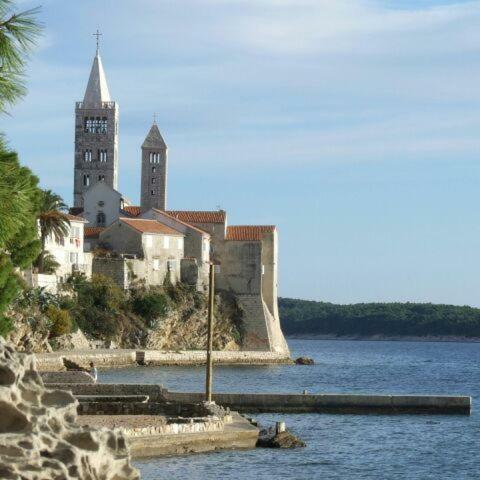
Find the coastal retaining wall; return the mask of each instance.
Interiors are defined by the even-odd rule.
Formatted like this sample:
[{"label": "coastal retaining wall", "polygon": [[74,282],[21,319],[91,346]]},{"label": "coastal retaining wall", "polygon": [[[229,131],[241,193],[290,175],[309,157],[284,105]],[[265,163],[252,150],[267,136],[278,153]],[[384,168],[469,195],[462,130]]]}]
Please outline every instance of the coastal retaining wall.
[{"label": "coastal retaining wall", "polygon": [[[51,353],[39,353],[35,354],[37,369],[42,372],[51,371],[65,371],[62,358],[66,358],[85,368],[89,368],[89,364],[93,361],[98,368],[111,368],[141,365],[202,365],[206,363],[206,350],[174,351],[142,350],[112,349],[98,349],[92,350],[59,351]],[[293,362],[288,354],[262,351],[213,351],[213,360],[215,364],[233,365],[237,364],[254,365],[289,364]]]},{"label": "coastal retaining wall", "polygon": [[[238,364],[255,365],[284,364],[293,363],[288,354],[262,351],[213,351],[213,360],[215,364]],[[148,365],[201,365],[206,363],[206,351],[191,351],[169,352],[150,350],[144,350],[144,362]]]}]

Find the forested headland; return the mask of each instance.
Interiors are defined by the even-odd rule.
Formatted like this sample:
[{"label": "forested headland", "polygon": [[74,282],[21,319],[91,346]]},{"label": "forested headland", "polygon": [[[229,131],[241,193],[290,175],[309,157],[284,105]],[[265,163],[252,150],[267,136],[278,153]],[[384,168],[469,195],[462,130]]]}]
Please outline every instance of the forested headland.
[{"label": "forested headland", "polygon": [[282,329],[286,335],[352,337],[356,338],[381,337],[455,337],[480,338],[480,309],[467,306],[460,306],[424,303],[365,303],[345,305],[296,299],[279,298],[279,306]]}]

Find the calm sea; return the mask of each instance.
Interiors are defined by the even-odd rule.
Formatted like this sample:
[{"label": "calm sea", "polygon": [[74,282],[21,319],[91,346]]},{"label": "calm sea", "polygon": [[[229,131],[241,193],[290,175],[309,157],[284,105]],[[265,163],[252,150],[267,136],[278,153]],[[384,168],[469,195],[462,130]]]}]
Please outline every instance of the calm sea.
[{"label": "calm sea", "polygon": [[[327,415],[313,414],[283,415],[275,414],[254,416],[267,426],[277,420],[285,420],[290,429],[308,443],[305,449],[287,451],[260,449],[249,451],[221,452],[188,456],[135,461],[144,479],[155,480],[256,479],[260,480],[297,479],[480,479],[480,417],[476,401],[480,396],[480,343],[443,343],[306,340],[289,340],[293,356],[306,355],[315,359],[316,366],[228,367],[216,367],[214,387],[219,392],[301,392],[305,389],[312,393],[333,393],[337,392],[411,394],[466,394],[474,397],[472,416],[382,415]],[[100,382],[160,383],[172,390],[187,391],[201,391],[204,383],[204,369],[195,367],[157,367],[101,371]]]}]

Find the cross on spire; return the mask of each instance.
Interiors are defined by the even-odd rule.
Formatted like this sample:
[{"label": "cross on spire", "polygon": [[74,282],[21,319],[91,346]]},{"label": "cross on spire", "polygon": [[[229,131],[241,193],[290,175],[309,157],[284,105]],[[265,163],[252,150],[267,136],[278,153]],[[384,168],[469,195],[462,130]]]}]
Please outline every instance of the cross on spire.
[{"label": "cross on spire", "polygon": [[99,37],[102,36],[102,33],[100,33],[98,27],[96,33],[93,34],[93,36],[96,36],[96,47],[98,53],[99,47]]},{"label": "cross on spire", "polygon": [[153,115],[153,123],[156,124],[157,116],[156,112],[154,112]]}]

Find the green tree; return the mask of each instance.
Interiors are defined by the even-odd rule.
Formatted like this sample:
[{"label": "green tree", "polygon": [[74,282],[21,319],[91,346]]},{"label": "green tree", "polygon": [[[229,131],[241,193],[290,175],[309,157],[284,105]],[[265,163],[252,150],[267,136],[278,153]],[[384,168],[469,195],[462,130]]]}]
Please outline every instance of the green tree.
[{"label": "green tree", "polygon": [[44,272],[46,249],[46,241],[49,235],[59,238],[68,235],[70,223],[67,215],[65,212],[67,208],[61,197],[50,190],[44,190],[41,195],[38,219],[40,231],[41,250],[38,262],[39,271]]},{"label": "green tree", "polygon": [[[25,268],[35,259],[39,252],[40,243],[37,239],[36,217],[40,192],[37,179],[28,168],[20,166],[16,153],[7,147],[0,133],[0,334],[4,335],[12,327],[3,314],[5,310],[18,291],[21,283],[15,272],[16,267]],[[25,94],[24,72],[29,53],[40,31],[40,26],[36,20],[37,9],[20,12],[13,12],[14,3],[10,0],[0,0],[0,113],[5,113],[8,107]]]},{"label": "green tree", "polygon": [[9,323],[2,315],[5,310],[21,286],[21,282],[15,271],[15,267],[26,268],[38,256],[40,249],[36,219],[41,191],[37,186],[38,180],[28,168],[21,167],[16,154],[6,148],[4,142],[0,140],[0,334],[5,334],[9,327]]},{"label": "green tree", "polygon": [[36,18],[39,9],[37,8],[21,12],[14,12],[14,3],[10,0],[0,0],[0,112],[6,112],[7,106],[11,105],[26,93],[24,81],[24,72],[30,51],[34,45],[41,28]]}]

